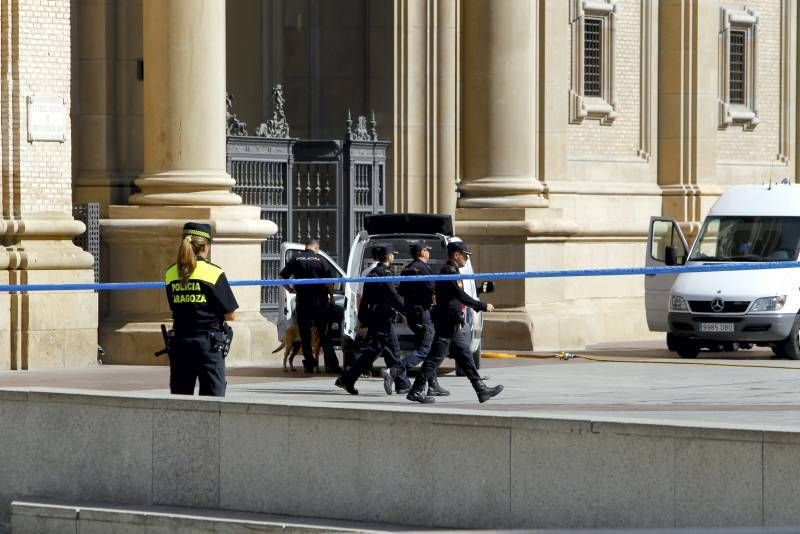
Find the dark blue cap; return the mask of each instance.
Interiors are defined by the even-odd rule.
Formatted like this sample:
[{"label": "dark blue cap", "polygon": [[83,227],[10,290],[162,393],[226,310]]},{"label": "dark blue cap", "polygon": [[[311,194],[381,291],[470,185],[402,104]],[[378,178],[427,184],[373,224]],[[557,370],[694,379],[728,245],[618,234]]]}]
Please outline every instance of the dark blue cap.
[{"label": "dark blue cap", "polygon": [[472,254],[468,249],[466,244],[462,241],[451,241],[447,246],[447,250],[448,254],[452,254],[454,252],[460,252],[468,255]]},{"label": "dark blue cap", "polygon": [[393,253],[393,245],[386,243],[384,244],[379,244],[374,247],[373,250],[378,258],[382,259]]},{"label": "dark blue cap", "polygon": [[428,245],[423,241],[415,241],[410,246],[410,253],[413,258],[417,258],[423,250],[430,250],[432,247]]},{"label": "dark blue cap", "polygon": [[209,224],[192,222],[189,222],[184,225],[182,235],[183,237],[190,236],[196,236],[204,238],[211,242],[212,238],[211,230],[211,226]]}]

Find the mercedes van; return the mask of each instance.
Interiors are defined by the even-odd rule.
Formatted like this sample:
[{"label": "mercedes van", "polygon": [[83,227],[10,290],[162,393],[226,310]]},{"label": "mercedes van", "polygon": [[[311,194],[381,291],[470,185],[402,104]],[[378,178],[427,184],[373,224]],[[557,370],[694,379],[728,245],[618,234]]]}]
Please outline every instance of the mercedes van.
[{"label": "mercedes van", "polygon": [[[668,348],[684,358],[695,358],[702,349],[716,351],[750,347],[754,345],[770,347],[776,355],[800,360],[800,269],[796,268],[645,275],[645,296],[647,319],[650,330],[666,332]],[[764,186],[735,186],[724,193],[712,207],[690,250],[678,222],[667,217],[653,217],[650,222],[646,265],[651,266],[797,261],[800,242],[800,186],[784,183]]]}]

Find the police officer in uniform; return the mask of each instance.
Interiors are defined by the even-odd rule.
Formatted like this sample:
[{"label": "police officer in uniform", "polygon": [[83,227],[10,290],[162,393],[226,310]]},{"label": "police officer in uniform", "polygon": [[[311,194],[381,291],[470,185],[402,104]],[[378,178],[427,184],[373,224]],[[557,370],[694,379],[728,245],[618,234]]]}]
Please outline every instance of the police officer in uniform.
[{"label": "police officer in uniform", "polygon": [[168,268],[165,274],[166,293],[173,318],[174,336],[168,347],[170,362],[170,390],[172,394],[192,395],[198,380],[200,395],[224,397],[226,389],[225,366],[223,355],[224,337],[223,322],[233,320],[238,305],[222,269],[207,260],[210,254],[212,237],[210,225],[190,222],[184,225],[182,238],[177,255],[177,262]]},{"label": "police officer in uniform", "polygon": [[[426,382],[435,376],[436,370],[449,353],[462,368],[475,390],[481,404],[503,391],[503,386],[488,387],[483,383],[473,360],[464,332],[465,318],[462,309],[462,305],[477,311],[494,311],[493,305],[473,299],[463,289],[462,280],[440,280],[435,283],[436,306],[433,315],[433,320],[436,332],[431,350],[422,365],[421,371],[407,396],[408,400],[424,403],[430,403],[435,401],[434,397],[425,395]],[[470,253],[465,243],[458,241],[447,244],[448,260],[439,274],[448,275],[459,274],[459,269],[465,266]]]},{"label": "police officer in uniform", "polygon": [[[400,282],[398,291],[404,300],[406,317],[408,325],[414,334],[414,350],[407,355],[403,363],[404,373],[400,378],[397,393],[408,393],[411,385],[407,377],[408,370],[424,360],[431,348],[434,335],[434,329],[430,314],[430,310],[433,303],[434,284],[431,280],[423,282]],[[423,241],[412,243],[410,250],[413,260],[402,269],[401,276],[410,276],[431,275],[432,273],[428,264],[431,248]],[[435,396],[446,396],[451,393],[440,386],[435,373],[428,383],[428,395]]]},{"label": "police officer in uniform", "polygon": [[[365,341],[356,354],[354,363],[334,382],[336,386],[346,390],[350,394],[357,395],[358,391],[354,386],[363,371],[371,366],[378,356],[383,355],[387,368],[383,371],[384,387],[387,394],[391,396],[393,383],[402,371],[402,364],[400,358],[400,346],[394,326],[394,318],[397,312],[403,312],[403,302],[392,283],[384,282],[364,283],[364,292],[358,309],[358,320],[367,330]],[[378,245],[375,249],[379,262],[366,277],[383,277],[392,275],[390,267],[394,258],[392,245]]]},{"label": "police officer in uniform", "polygon": [[[318,364],[312,353],[311,332],[312,326],[316,326],[324,356],[326,372],[336,374],[342,372],[332,343],[328,334],[329,317],[328,310],[333,301],[333,284],[303,284],[287,290],[296,293],[295,310],[304,358],[303,364],[306,372],[313,373]],[[279,274],[279,278],[286,279],[292,278],[299,279],[332,278],[332,275],[319,254],[319,242],[315,239],[309,239],[305,244],[305,249],[286,264]]]}]

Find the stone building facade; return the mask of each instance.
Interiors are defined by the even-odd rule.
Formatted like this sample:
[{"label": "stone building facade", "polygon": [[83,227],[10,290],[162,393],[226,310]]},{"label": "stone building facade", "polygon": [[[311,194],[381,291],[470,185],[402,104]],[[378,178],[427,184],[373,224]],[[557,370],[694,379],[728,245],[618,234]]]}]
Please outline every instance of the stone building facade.
[{"label": "stone building facade", "polygon": [[[73,203],[101,203],[103,248],[102,277],[105,281],[157,280],[173,256],[181,223],[188,218],[210,220],[219,236],[214,258],[233,278],[259,278],[259,243],[276,229],[231,193],[232,179],[225,172],[224,95],[232,92],[238,116],[254,126],[271,115],[271,86],[282,83],[293,136],[304,138],[340,138],[348,108],[358,115],[374,110],[381,137],[392,142],[389,206],[394,211],[453,213],[458,234],[471,242],[478,271],[510,271],[642,265],[650,215],[678,218],[686,232],[693,235],[711,204],[729,185],[797,178],[797,4],[787,0],[276,0],[1,0],[0,156],[4,246],[0,253],[1,279],[15,282],[90,281],[92,258],[71,243],[83,229],[70,215]],[[155,363],[149,354],[159,345],[158,324],[169,316],[162,294],[145,292],[4,293],[0,301],[0,369],[93,364],[98,339],[113,363]],[[641,278],[504,281],[491,298],[500,311],[487,315],[487,347],[513,349],[575,348],[592,342],[647,337]],[[259,315],[257,289],[236,288],[243,306],[234,363],[262,360],[276,344],[274,326]],[[65,118],[50,141],[40,122]]]}]

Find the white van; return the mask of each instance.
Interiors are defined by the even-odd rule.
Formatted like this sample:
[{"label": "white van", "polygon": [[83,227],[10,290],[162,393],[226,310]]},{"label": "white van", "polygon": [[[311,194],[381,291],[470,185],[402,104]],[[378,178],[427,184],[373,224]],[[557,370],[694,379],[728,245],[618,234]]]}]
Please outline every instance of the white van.
[{"label": "white van", "polygon": [[[411,261],[409,246],[414,242],[423,241],[432,248],[429,263],[433,274],[438,274],[447,258],[446,247],[450,241],[461,241],[453,233],[452,219],[449,215],[398,213],[369,215],[365,217],[364,229],[355,236],[348,258],[346,276],[350,278],[360,277],[361,273],[372,261],[370,253],[373,245],[387,243],[394,247],[394,261],[391,268],[395,275],[399,275],[404,265]],[[356,332],[357,326],[357,290],[359,284],[347,282],[334,284],[335,307],[331,319],[331,334],[334,344],[340,344],[346,365],[350,364],[358,345]],[[468,308],[465,312],[466,329],[476,366],[480,367],[481,343],[483,320],[482,315]],[[294,296],[282,287],[278,292],[279,309],[278,324],[278,333],[281,340],[287,327],[294,322]],[[464,291],[474,298],[479,298],[479,294],[494,292],[494,282],[488,281],[463,280]],[[402,350],[410,350],[413,346],[413,334],[400,316],[397,320],[396,327]],[[297,243],[282,243],[280,268],[305,247]],[[321,256],[335,278],[345,278],[345,271],[329,256],[321,251]],[[470,260],[460,271],[463,274],[473,274]]]},{"label": "white van", "polygon": [[[696,357],[701,349],[734,350],[755,345],[771,347],[776,355],[800,360],[799,316],[800,304],[800,268],[743,271],[719,271],[645,276],[645,295],[647,319],[650,330],[667,332],[667,347],[686,359]],[[690,251],[678,223],[672,219],[657,216],[651,219],[646,261],[647,266],[680,265],[709,265],[723,263],[797,261],[800,241],[800,185],[780,184],[768,186],[735,186],[723,194],[711,208]]]}]

